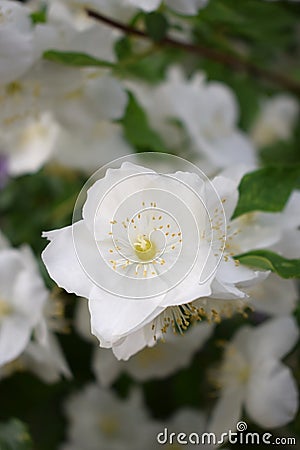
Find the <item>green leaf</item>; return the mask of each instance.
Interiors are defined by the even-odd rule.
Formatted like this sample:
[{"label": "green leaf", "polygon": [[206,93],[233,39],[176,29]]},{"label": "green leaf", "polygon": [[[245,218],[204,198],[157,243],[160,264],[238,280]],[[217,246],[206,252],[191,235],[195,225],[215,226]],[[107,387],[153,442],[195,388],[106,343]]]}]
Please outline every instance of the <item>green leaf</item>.
[{"label": "green leaf", "polygon": [[20,421],[16,419],[11,419],[10,421],[0,425],[0,450],[32,450],[32,442],[26,425],[25,425]]},{"label": "green leaf", "polygon": [[90,55],[84,53],[74,52],[66,52],[54,50],[49,50],[43,53],[43,57],[44,59],[55,62],[64,64],[70,66],[82,67],[91,66],[114,68],[116,64],[106,61],[97,59]]},{"label": "green leaf", "polygon": [[147,14],[145,17],[145,21],[146,29],[147,33],[154,42],[159,42],[163,40],[167,33],[168,29],[168,22],[165,16],[162,14],[158,12],[154,12]]},{"label": "green leaf", "polygon": [[132,47],[131,42],[128,36],[127,36],[120,38],[115,44],[114,49],[119,61],[121,61],[128,58],[132,55]]},{"label": "green leaf", "polygon": [[239,260],[242,264],[256,268],[266,270],[270,270],[276,273],[283,278],[300,278],[300,259],[287,259],[273,252],[266,250],[255,250],[236,256],[235,259]]},{"label": "green leaf", "polygon": [[235,211],[232,218],[234,218],[246,213],[257,210],[271,212],[278,212],[283,209],[293,189],[298,187],[300,176],[300,167],[299,165],[291,167],[267,167],[247,174],[243,177],[239,186],[239,200]]},{"label": "green leaf", "polygon": [[31,20],[34,25],[40,23],[46,23],[47,21],[47,7],[45,6],[39,10],[32,13],[30,15]]},{"label": "green leaf", "polygon": [[123,124],[125,137],[138,151],[143,151],[166,152],[166,149],[161,138],[156,132],[152,130],[148,122],[148,119],[144,111],[135,98],[132,93],[129,93],[129,99],[125,114],[121,122]]}]

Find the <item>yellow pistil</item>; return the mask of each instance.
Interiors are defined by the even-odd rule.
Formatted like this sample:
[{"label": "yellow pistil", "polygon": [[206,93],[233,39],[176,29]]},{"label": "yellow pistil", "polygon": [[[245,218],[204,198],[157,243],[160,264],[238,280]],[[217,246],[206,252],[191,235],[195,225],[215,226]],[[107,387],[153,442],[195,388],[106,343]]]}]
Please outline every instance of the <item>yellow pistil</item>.
[{"label": "yellow pistil", "polygon": [[116,417],[107,415],[108,416],[101,417],[99,425],[102,433],[107,436],[112,436],[116,435],[119,429],[119,423]]},{"label": "yellow pistil", "polygon": [[156,254],[156,248],[155,244],[148,239],[145,235],[138,235],[137,237],[137,241],[133,245],[136,253],[140,260],[145,261],[152,261]]},{"label": "yellow pistil", "polygon": [[0,298],[0,318],[9,315],[12,311],[12,309],[10,305],[4,300]]}]

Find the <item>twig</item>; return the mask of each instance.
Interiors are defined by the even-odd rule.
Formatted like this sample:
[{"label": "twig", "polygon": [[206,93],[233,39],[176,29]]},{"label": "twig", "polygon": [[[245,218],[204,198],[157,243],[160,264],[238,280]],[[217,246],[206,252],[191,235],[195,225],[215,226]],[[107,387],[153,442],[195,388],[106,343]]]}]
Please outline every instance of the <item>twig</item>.
[{"label": "twig", "polygon": [[[195,54],[214,61],[238,71],[245,71],[251,74],[271,82],[288,90],[299,96],[300,94],[300,83],[297,82],[282,74],[274,72],[268,69],[263,68],[248,60],[240,56],[229,53],[226,53],[216,49],[206,47],[202,45],[183,42],[169,37],[166,37],[159,42],[160,46],[170,47],[183,50],[187,52]],[[103,15],[93,10],[87,9],[86,11],[89,17],[106,24],[112,27],[120,30],[129,35],[137,36],[143,39],[151,39],[145,32],[134,27],[127,25]]]}]

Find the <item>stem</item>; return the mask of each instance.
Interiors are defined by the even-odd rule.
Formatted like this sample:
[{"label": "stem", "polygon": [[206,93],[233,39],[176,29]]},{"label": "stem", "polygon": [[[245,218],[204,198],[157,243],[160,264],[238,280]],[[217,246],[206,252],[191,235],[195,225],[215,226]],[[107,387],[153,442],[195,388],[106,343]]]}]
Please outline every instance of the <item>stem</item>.
[{"label": "stem", "polygon": [[[209,48],[199,44],[186,43],[169,37],[166,37],[158,43],[159,45],[165,47],[170,47],[183,50],[190,53],[196,54],[219,63],[225,66],[233,69],[237,71],[246,71],[252,75],[257,76],[284,88],[299,96],[300,96],[300,83],[293,80],[280,73],[275,73],[268,69],[263,68],[248,60],[238,55],[221,51],[213,48]],[[105,16],[93,10],[87,9],[86,11],[89,17],[91,17],[98,21],[120,30],[127,34],[150,40],[150,37],[143,31]]]}]

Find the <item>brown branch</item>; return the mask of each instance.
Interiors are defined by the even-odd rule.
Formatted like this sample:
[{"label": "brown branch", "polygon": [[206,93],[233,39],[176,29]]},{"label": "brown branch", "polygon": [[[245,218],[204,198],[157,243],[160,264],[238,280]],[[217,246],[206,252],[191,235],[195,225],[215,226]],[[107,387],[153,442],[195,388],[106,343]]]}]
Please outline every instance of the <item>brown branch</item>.
[{"label": "brown branch", "polygon": [[[186,51],[219,63],[225,66],[233,69],[237,71],[244,71],[273,83],[286,89],[299,96],[300,94],[300,83],[297,82],[282,74],[274,72],[256,65],[256,64],[240,56],[229,53],[226,53],[213,48],[209,48],[199,44],[186,43],[169,37],[166,37],[159,42],[160,46],[170,47]],[[143,39],[151,39],[145,32],[131,26],[127,25],[105,16],[93,10],[87,9],[86,11],[89,17],[91,17],[114,28],[118,29],[129,35],[137,36]]]}]

